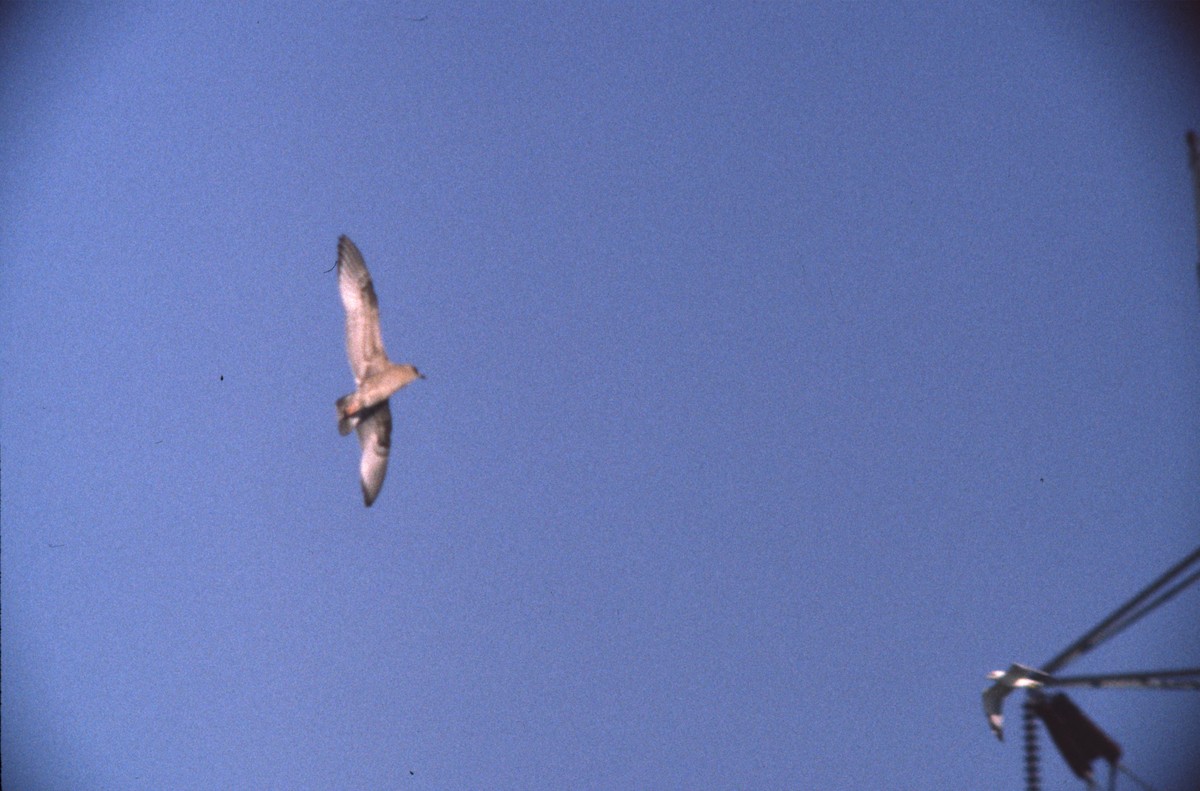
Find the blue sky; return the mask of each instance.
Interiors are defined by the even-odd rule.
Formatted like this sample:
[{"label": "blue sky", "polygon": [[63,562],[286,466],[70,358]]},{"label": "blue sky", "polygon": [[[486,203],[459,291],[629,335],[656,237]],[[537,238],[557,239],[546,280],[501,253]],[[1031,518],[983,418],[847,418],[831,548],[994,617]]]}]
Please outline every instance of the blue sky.
[{"label": "blue sky", "polygon": [[[1196,51],[1158,7],[1007,4],[460,4],[42,4],[9,9],[0,29],[0,276],[4,788],[410,788],[1019,788],[1020,746],[993,740],[979,706],[987,670],[1046,660],[1195,546],[1200,513],[1200,329],[1195,214],[1182,134],[1200,122]],[[358,443],[337,433],[332,402],[352,388],[333,264],[339,233],[358,243],[375,278],[387,351],[428,375],[393,398],[393,455],[380,500],[365,510],[357,484]],[[1072,697],[1125,747],[1128,766],[1159,788],[1177,787],[1179,725],[1196,715],[1195,694],[1082,690]],[[1070,668],[1081,673],[1197,666],[1194,589]],[[1077,786],[1047,747],[1046,788]]]}]

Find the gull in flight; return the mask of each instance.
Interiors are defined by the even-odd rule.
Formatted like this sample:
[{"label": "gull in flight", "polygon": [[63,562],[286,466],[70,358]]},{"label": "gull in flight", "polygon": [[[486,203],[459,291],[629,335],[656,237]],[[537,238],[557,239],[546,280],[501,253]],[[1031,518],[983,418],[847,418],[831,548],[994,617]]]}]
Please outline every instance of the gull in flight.
[{"label": "gull in flight", "polygon": [[357,430],[361,447],[360,476],[364,502],[369,508],[375,500],[384,481],[390,447],[392,424],[388,398],[415,379],[424,378],[413,365],[392,363],[388,358],[382,342],[377,299],[370,276],[360,251],[348,237],[342,235],[339,239],[337,265],[340,296],[346,312],[346,339],[348,359],[356,382],[356,390],[336,401],[339,434],[346,435],[353,428]]},{"label": "gull in flight", "polygon": [[1014,663],[1007,671],[990,671],[987,677],[995,682],[983,692],[983,706],[990,726],[998,739],[1003,740],[1003,719],[1002,710],[1004,699],[1016,688],[1039,688],[1052,679],[1049,675],[1037,669]]}]

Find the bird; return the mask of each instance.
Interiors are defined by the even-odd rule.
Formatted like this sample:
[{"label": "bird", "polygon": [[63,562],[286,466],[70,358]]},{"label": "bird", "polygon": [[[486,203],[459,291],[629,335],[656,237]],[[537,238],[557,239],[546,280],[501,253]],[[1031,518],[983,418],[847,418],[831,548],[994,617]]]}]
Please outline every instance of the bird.
[{"label": "bird", "polygon": [[1043,671],[1015,663],[1006,671],[997,670],[989,672],[987,677],[995,682],[982,693],[983,706],[989,725],[999,740],[1003,741],[1003,721],[1002,708],[1004,700],[1014,688],[1039,688],[1051,680],[1051,676]]},{"label": "bird", "polygon": [[370,507],[377,498],[385,478],[391,441],[392,419],[389,404],[390,396],[417,379],[426,378],[413,365],[393,363],[386,354],[381,337],[378,300],[361,252],[347,236],[341,235],[338,241],[337,275],[340,295],[346,314],[346,346],[350,367],[355,379],[356,390],[336,400],[338,431],[343,436],[355,428],[361,445],[360,479],[365,507]]}]

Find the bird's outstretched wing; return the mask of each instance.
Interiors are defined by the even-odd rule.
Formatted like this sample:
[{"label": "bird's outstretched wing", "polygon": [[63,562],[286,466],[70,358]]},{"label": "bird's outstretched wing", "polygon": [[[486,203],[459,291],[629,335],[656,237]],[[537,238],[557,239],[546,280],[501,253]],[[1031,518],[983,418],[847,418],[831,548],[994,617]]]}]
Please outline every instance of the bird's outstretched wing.
[{"label": "bird's outstretched wing", "polygon": [[1053,680],[1050,675],[1039,669],[1013,663],[1007,671],[991,671],[987,677],[995,682],[982,693],[983,708],[990,727],[999,740],[1003,741],[1003,704],[1006,698],[1015,688],[1036,689]]},{"label": "bird's outstretched wing", "polygon": [[386,400],[366,410],[361,415],[356,427],[362,451],[360,466],[360,477],[365,506],[371,506],[380,492],[386,473],[391,440],[392,424],[389,404]]},{"label": "bird's outstretched wing", "polygon": [[1012,690],[1012,687],[1008,687],[1001,684],[994,684],[986,689],[982,694],[983,706],[988,723],[993,732],[999,740],[1003,741],[1003,701]]},{"label": "bird's outstretched wing", "polygon": [[346,312],[346,340],[349,363],[358,385],[368,377],[384,369],[389,363],[382,341],[379,322],[378,302],[370,276],[360,251],[348,237],[339,237],[337,265],[340,295]]}]

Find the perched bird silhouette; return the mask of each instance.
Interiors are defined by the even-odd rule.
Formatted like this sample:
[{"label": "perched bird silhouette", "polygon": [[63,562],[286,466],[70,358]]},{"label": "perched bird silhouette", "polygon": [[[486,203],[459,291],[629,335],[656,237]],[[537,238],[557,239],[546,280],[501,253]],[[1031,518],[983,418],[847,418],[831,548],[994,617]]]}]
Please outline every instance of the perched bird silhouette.
[{"label": "perched bird silhouette", "polygon": [[425,378],[413,365],[392,363],[387,357],[381,337],[377,296],[361,253],[351,240],[344,235],[339,238],[337,267],[340,296],[346,312],[346,344],[349,363],[356,382],[356,390],[336,401],[339,434],[345,435],[356,428],[361,447],[360,476],[364,502],[369,508],[377,497],[385,478],[391,440],[392,422],[388,398],[397,391],[416,379]]}]

